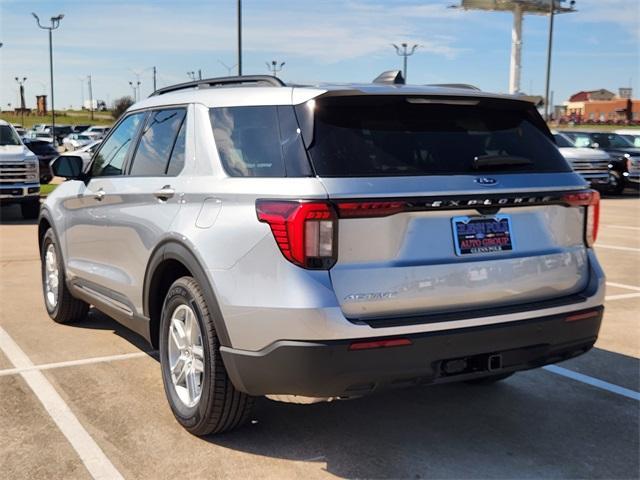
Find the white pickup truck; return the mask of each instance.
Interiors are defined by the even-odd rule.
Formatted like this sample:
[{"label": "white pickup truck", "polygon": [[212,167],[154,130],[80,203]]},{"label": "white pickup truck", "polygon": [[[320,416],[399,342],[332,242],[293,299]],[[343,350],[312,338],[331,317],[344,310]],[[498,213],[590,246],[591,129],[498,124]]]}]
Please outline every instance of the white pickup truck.
[{"label": "white pickup truck", "polygon": [[39,165],[37,156],[25,146],[12,125],[0,119],[0,205],[15,204],[20,204],[24,219],[35,219],[39,216],[40,202]]}]

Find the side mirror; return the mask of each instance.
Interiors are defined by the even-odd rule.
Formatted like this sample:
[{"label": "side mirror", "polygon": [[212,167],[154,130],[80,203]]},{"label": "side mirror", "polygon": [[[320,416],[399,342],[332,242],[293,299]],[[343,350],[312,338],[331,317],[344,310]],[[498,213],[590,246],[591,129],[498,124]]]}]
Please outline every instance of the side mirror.
[{"label": "side mirror", "polygon": [[590,144],[590,148],[597,149],[599,148],[599,144],[596,142],[594,142]]},{"label": "side mirror", "polygon": [[71,179],[80,179],[83,175],[82,169],[83,167],[83,161],[80,156],[62,155],[54,159],[50,164],[51,170],[55,176]]}]

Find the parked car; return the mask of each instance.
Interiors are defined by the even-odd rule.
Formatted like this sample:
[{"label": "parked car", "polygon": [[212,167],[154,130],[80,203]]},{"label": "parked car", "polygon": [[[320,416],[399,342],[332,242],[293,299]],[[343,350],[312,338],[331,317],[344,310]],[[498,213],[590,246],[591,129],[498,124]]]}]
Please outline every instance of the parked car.
[{"label": "parked car", "polygon": [[616,130],[615,132],[623,137],[633,144],[633,147],[640,148],[640,129],[628,129]]},{"label": "parked car", "polygon": [[53,145],[55,141],[49,132],[42,131],[38,131],[30,130],[24,138],[27,140],[37,140],[44,141]]},{"label": "parked car", "polygon": [[51,161],[59,155],[57,149],[50,143],[46,141],[26,139],[24,142],[26,147],[30,150],[37,156],[39,163],[39,176],[41,184],[46,184],[50,182],[53,176],[50,167]]},{"label": "parked car", "polygon": [[[62,142],[65,137],[73,133],[73,128],[69,125],[55,125],[55,143],[57,146],[62,145]],[[51,134],[51,129],[50,127],[47,131]]]},{"label": "parked car", "polygon": [[83,135],[91,136],[94,140],[98,140],[104,138],[111,128],[107,126],[91,126],[86,130],[82,132]]},{"label": "parked car", "polygon": [[60,324],[84,320],[90,304],[138,332],[158,348],[166,397],[178,422],[197,436],[229,430],[249,420],[254,397],[265,395],[281,401],[303,402],[358,397],[386,388],[458,381],[492,383],[524,370],[571,358],[590,350],[597,338],[603,311],[605,277],[593,248],[598,228],[599,196],[560,154],[547,127],[533,104],[523,99],[462,88],[400,85],[397,72],[376,78],[376,84],[288,86],[273,76],[254,76],[201,80],[162,89],[128,109],[95,152],[90,171],[83,171],[81,157],[63,154],[51,164],[55,174],[68,178],[45,201],[38,227],[45,309]]},{"label": "parked car", "polygon": [[16,132],[21,138],[25,136],[27,134],[27,130],[20,126],[17,126],[17,128],[14,124],[14,128]]},{"label": "parked car", "polygon": [[563,133],[573,141],[576,147],[589,147],[603,150],[612,156],[612,160],[610,164],[610,186],[613,193],[619,194],[623,192],[626,187],[638,188],[640,185],[640,148],[635,148],[630,141],[618,134],[612,132],[586,131],[564,131]]},{"label": "parked car", "polygon": [[43,132],[46,130],[50,130],[51,126],[50,124],[34,124],[31,129],[31,131],[38,132]]},{"label": "parked car", "polygon": [[81,133],[91,127],[91,125],[87,124],[83,124],[81,125],[76,125],[72,126],[73,132],[76,133]]},{"label": "parked car", "polygon": [[76,150],[91,143],[95,141],[91,136],[83,134],[72,133],[63,139],[62,144],[66,151],[71,151]]},{"label": "parked car", "polygon": [[571,139],[564,134],[557,132],[553,132],[554,139],[561,153],[567,161],[569,161],[575,171],[579,173],[595,188],[608,190],[610,181],[609,165],[611,161],[610,155],[601,150],[583,147],[581,148],[575,147]]},{"label": "parked car", "polygon": [[28,219],[34,219],[38,217],[40,205],[39,195],[40,191],[38,159],[24,144],[11,124],[0,119],[0,205],[19,204],[23,218]]},{"label": "parked car", "polygon": [[83,165],[82,170],[87,172],[87,168],[94,154],[98,147],[102,142],[102,140],[96,140],[76,150],[63,153],[60,155],[67,155],[78,156],[82,159]]}]

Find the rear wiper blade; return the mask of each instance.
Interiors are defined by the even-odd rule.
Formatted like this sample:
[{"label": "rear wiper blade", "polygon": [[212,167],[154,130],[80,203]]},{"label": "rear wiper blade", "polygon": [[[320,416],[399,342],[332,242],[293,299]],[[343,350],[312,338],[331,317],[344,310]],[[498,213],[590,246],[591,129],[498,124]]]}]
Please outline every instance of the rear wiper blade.
[{"label": "rear wiper blade", "polygon": [[529,159],[521,156],[501,155],[483,155],[474,157],[473,162],[474,169],[479,169],[484,167],[505,166],[518,166],[531,165],[533,162]]}]

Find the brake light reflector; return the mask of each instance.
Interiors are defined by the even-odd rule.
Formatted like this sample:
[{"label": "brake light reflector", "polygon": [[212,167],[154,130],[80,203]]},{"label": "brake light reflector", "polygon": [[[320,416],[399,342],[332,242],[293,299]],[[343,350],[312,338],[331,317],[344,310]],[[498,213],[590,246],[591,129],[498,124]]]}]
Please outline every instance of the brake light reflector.
[{"label": "brake light reflector", "polygon": [[337,257],[336,226],[337,219],[333,208],[325,202],[283,201],[259,200],[255,203],[259,221],[269,224],[277,244],[285,258],[297,265],[311,269],[328,269],[334,265]]},{"label": "brake light reflector", "polygon": [[381,348],[395,347],[400,346],[407,346],[412,344],[411,340],[404,338],[397,338],[395,339],[389,339],[372,341],[368,341],[354,342],[349,345],[349,350],[363,350]]},{"label": "brake light reflector", "polygon": [[570,207],[586,207],[585,218],[585,243],[588,247],[592,247],[596,240],[599,226],[600,195],[598,191],[592,190],[581,192],[565,194],[563,199]]}]

